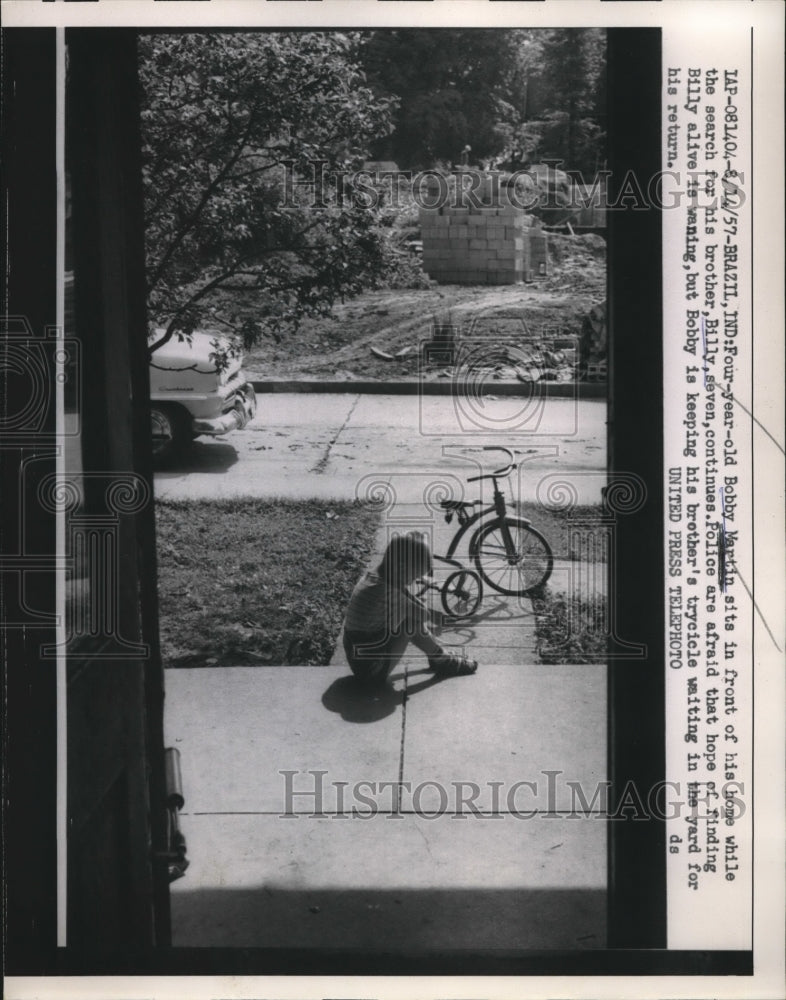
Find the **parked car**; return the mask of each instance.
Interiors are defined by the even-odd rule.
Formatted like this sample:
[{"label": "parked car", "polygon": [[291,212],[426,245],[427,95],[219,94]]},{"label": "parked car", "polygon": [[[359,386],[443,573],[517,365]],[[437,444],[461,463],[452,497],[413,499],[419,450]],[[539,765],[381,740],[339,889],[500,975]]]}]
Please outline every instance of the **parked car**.
[{"label": "parked car", "polygon": [[253,386],[242,369],[242,357],[231,358],[227,367],[220,372],[215,362],[216,336],[194,331],[189,341],[178,341],[175,337],[152,354],[150,366],[151,419],[154,457],[160,462],[168,460],[181,452],[199,435],[217,436],[244,427],[256,413],[256,399]]}]

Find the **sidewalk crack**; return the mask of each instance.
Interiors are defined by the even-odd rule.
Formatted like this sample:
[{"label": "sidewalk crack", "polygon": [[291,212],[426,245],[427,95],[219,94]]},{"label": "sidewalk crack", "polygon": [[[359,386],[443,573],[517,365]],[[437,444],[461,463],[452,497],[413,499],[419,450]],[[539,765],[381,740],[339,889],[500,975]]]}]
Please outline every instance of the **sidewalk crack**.
[{"label": "sidewalk crack", "polygon": [[330,458],[331,451],[349,422],[354,411],[361,397],[357,394],[342,424],[335,435],[328,443],[324,453],[318,461],[309,471],[310,473],[323,474]]},{"label": "sidewalk crack", "polygon": [[408,667],[405,667],[404,676],[404,683],[402,703],[402,717],[398,779],[396,790],[395,802],[393,812],[397,814],[401,814],[401,794],[404,777],[404,762],[406,730],[406,716],[408,696]]}]

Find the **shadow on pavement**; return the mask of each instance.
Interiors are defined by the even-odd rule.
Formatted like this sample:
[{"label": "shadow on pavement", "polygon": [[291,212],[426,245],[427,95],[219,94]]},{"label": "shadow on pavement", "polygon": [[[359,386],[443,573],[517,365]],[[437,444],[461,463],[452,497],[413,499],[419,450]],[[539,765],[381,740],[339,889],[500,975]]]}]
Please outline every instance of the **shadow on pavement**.
[{"label": "shadow on pavement", "polygon": [[436,626],[443,631],[459,630],[466,626],[488,622],[497,622],[507,624],[516,624],[533,618],[531,599],[527,597],[506,597],[493,593],[485,596],[479,610],[469,616],[462,618],[452,618],[443,614],[439,609],[434,609]]},{"label": "shadow on pavement", "polygon": [[[322,704],[329,710],[340,714],[345,721],[357,723],[370,723],[382,720],[390,715],[403,704],[405,699],[444,680],[429,671],[421,671],[427,674],[426,679],[414,684],[408,681],[406,689],[393,687],[393,682],[404,678],[405,674],[401,672],[393,673],[383,688],[373,691],[363,688],[352,674],[337,679],[327,688],[322,697]],[[413,671],[406,676],[413,677]]]},{"label": "shadow on pavement", "polygon": [[[468,623],[479,623],[491,620],[509,622],[515,622],[532,617],[531,604],[527,598],[518,599],[527,601],[527,605],[516,607],[515,602],[516,598],[511,597],[505,598],[495,594],[485,596],[482,606],[482,610],[465,620]],[[465,622],[460,620],[456,624],[459,628]]]},{"label": "shadow on pavement", "polygon": [[164,480],[188,472],[215,473],[224,473],[238,461],[238,453],[234,446],[227,442],[208,439],[204,441],[196,440],[188,450],[155,468],[157,478]]},{"label": "shadow on pavement", "polygon": [[533,949],[595,949],[605,947],[606,891],[592,888],[431,889],[367,889],[292,888],[270,885],[240,889],[187,889],[185,883],[173,893],[173,945],[181,947],[321,947],[360,948],[393,953],[457,954],[485,949],[521,952]]},{"label": "shadow on pavement", "polygon": [[[494,595],[491,599],[487,598],[483,607],[472,616],[461,619],[445,619],[436,626],[435,633],[447,646],[454,646],[463,648],[467,655],[479,659],[481,663],[486,662],[489,656],[493,658],[498,636],[506,634],[504,630],[519,629],[531,633],[535,626],[536,620],[528,598],[504,598]],[[528,602],[526,607],[516,606],[515,600],[524,600]],[[500,630],[495,635],[494,629]]]}]

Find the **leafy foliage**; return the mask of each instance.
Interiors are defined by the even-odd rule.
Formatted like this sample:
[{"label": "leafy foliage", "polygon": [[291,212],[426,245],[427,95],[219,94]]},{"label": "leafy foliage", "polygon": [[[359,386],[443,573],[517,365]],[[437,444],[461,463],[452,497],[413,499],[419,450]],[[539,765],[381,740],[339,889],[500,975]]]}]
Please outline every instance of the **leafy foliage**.
[{"label": "leafy foliage", "polygon": [[375,154],[381,159],[393,158],[401,168],[431,167],[440,162],[458,163],[467,145],[471,164],[490,160],[517,170],[528,163],[549,158],[563,161],[568,168],[592,173],[604,161],[605,35],[601,29],[498,29],[412,29],[373,31],[362,36],[359,53],[370,84],[380,93],[399,97],[394,132],[374,143]]},{"label": "leafy foliage", "polygon": [[378,93],[395,95],[399,99],[394,131],[391,136],[376,143],[375,152],[381,158],[392,158],[403,168],[431,167],[438,159],[459,163],[464,145],[471,145],[473,158],[488,156],[499,151],[501,138],[497,123],[505,118],[504,102],[519,67],[517,33],[509,31],[458,29],[396,29],[370,32],[361,39],[360,55],[370,83]]},{"label": "leafy foliage", "polygon": [[[275,335],[304,316],[325,313],[337,298],[355,293],[372,282],[387,266],[387,249],[373,212],[343,198],[338,187],[302,182],[340,174],[362,163],[368,142],[389,130],[389,101],[373,97],[351,57],[352,42],[344,33],[269,33],[149,34],[140,39],[140,77],[142,88],[143,171],[146,199],[146,240],[149,315],[153,325],[163,329],[152,350],[174,334],[186,335],[203,322],[238,333],[248,345],[271,331]],[[266,307],[253,321],[216,308],[210,300],[216,290],[230,288],[239,293],[253,288]]]},{"label": "leafy foliage", "polygon": [[542,117],[543,124],[539,148],[541,158],[562,159],[569,168],[581,170],[589,175],[602,166],[604,157],[605,97],[605,32],[595,29],[556,29],[550,32],[541,76],[547,89],[546,105]]}]

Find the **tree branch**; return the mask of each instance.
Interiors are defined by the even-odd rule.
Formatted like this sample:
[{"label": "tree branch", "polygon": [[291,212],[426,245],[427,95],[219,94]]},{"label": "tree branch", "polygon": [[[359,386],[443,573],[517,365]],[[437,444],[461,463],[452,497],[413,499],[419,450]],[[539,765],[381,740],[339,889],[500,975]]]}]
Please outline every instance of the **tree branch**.
[{"label": "tree branch", "polygon": [[[256,257],[283,252],[290,252],[294,249],[305,249],[301,248],[286,248],[276,247],[261,251],[257,251],[239,258],[233,265],[211,280],[179,306],[168,322],[164,335],[152,344],[148,349],[150,355],[170,341],[177,328],[177,321],[186,311],[221,285],[224,281],[241,273],[242,265]],[[298,239],[319,224],[320,220],[316,220],[295,235]],[[295,282],[290,286],[280,286],[279,291],[289,287],[296,288],[303,282]],[[247,272],[258,277],[262,272]]]},{"label": "tree branch", "polygon": [[[233,265],[211,280],[198,291],[192,295],[175,311],[167,325],[164,335],[149,347],[149,354],[153,353],[169,341],[177,329],[177,320],[190,308],[219,286],[227,279],[235,276],[245,262],[261,255],[282,252],[279,247],[264,251],[256,251],[237,260]],[[301,236],[318,224],[318,220],[308,226],[297,235]]]},{"label": "tree branch", "polygon": [[224,165],[214,179],[208,186],[195,207],[181,226],[179,231],[163,256],[150,279],[149,284],[149,289],[153,289],[160,279],[163,272],[208,202],[215,192],[223,182],[236,162],[247,142],[250,135],[257,109],[256,103],[250,114],[248,122],[235,152]]}]

